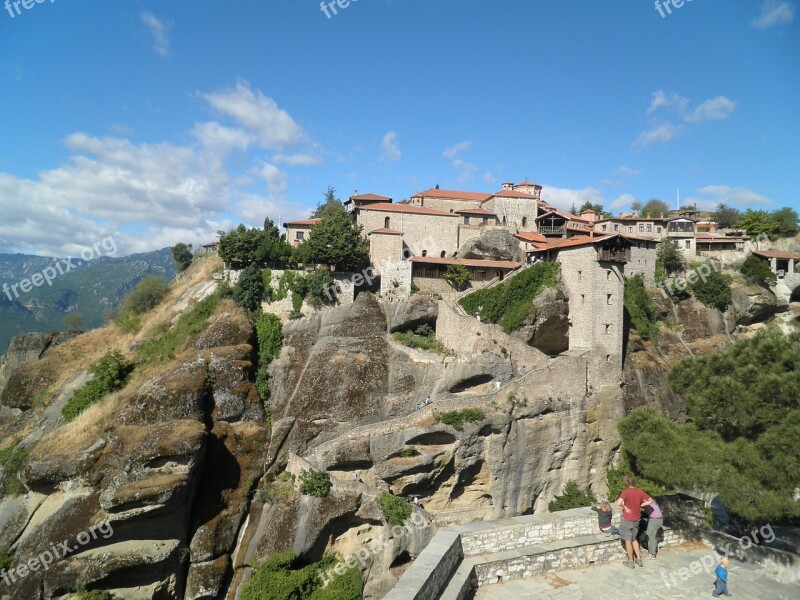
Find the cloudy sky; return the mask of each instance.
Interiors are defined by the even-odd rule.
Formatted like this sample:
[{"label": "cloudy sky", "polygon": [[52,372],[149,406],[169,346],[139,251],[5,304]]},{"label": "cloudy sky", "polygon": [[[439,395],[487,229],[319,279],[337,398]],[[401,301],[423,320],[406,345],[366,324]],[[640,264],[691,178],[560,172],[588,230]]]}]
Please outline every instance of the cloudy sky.
[{"label": "cloudy sky", "polygon": [[545,186],[543,198],[563,209],[590,199],[618,212],[635,199],[663,198],[673,203],[679,186],[683,201],[710,207],[722,201],[740,208],[800,207],[800,38],[796,0],[698,0],[658,10],[650,0],[619,2],[544,0],[360,0],[323,10],[318,0],[120,2],[51,0],[40,4],[27,0],[0,10],[0,251],[70,256],[108,235],[114,235],[123,254],[160,248],[179,242],[202,243],[238,223],[260,225],[266,216],[284,221],[307,216],[330,184],[344,199],[356,190],[404,198],[430,186],[492,192],[504,182],[530,179]]}]

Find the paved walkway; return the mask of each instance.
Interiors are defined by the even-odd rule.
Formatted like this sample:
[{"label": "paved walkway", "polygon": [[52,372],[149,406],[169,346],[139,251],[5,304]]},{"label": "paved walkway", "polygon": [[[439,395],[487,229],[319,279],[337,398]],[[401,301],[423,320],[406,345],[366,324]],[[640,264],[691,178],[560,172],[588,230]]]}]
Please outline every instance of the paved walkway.
[{"label": "paved walkway", "polygon": [[[693,544],[680,547],[663,549],[656,560],[645,560],[643,568],[630,569],[622,565],[621,561],[522,580],[518,580],[480,588],[475,600],[551,599],[564,600],[614,600],[634,598],[661,599],[683,599],[712,598],[715,562],[707,574],[702,560],[712,552]],[[748,564],[732,561],[729,571],[729,587],[732,597],[763,600],[797,600],[800,596],[800,584],[780,584]],[[684,569],[691,569],[693,564],[696,574]],[[704,559],[706,564],[711,563],[711,558]]]}]

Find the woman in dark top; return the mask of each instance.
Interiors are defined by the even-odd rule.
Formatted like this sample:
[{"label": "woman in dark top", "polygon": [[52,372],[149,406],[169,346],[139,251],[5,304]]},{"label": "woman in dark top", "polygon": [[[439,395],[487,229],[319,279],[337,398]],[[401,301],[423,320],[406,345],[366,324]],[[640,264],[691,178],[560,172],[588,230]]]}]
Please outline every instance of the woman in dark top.
[{"label": "woman in dark top", "polygon": [[598,521],[599,529],[604,533],[611,535],[618,535],[619,531],[616,527],[612,526],[612,510],[610,505],[604,497],[599,505],[594,505],[591,507],[598,515]]}]

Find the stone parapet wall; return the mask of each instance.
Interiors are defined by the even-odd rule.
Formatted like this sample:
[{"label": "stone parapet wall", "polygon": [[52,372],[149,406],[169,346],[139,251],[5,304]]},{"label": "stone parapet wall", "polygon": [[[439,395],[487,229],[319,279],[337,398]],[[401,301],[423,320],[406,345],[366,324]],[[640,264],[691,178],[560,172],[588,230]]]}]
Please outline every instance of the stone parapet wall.
[{"label": "stone parapet wall", "polygon": [[385,600],[433,600],[438,599],[446,588],[456,570],[463,559],[460,538],[457,532],[445,529],[440,531],[420,554],[411,566],[403,575],[397,585],[385,596]]}]

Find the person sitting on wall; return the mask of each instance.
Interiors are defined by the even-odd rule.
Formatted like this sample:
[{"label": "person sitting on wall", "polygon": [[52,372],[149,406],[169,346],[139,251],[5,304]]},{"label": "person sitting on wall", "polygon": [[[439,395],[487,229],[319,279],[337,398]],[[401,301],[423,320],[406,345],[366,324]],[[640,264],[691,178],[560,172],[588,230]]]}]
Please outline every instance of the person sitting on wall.
[{"label": "person sitting on wall", "polygon": [[612,525],[612,509],[610,504],[604,496],[598,505],[592,505],[591,509],[598,513],[598,525],[600,530],[604,533],[615,536],[620,534],[618,528]]}]

